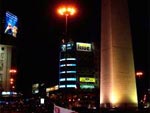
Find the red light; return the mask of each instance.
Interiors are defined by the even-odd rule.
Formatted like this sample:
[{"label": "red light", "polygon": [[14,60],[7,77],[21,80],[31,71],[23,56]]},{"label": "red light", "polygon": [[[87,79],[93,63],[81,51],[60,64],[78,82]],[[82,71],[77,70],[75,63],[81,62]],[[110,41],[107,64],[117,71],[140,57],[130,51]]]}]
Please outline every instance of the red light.
[{"label": "red light", "polygon": [[13,82],[15,80],[12,78],[11,77],[10,82]]},{"label": "red light", "polygon": [[13,84],[13,82],[10,82],[10,84]]},{"label": "red light", "polygon": [[71,102],[71,99],[69,99],[69,102]]}]

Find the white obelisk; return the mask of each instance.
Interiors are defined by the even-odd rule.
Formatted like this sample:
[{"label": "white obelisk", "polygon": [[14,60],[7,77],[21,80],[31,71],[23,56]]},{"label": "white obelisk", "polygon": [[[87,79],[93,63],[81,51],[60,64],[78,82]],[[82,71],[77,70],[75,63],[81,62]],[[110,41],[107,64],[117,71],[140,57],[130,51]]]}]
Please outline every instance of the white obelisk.
[{"label": "white obelisk", "polygon": [[102,0],[102,4],[101,23],[101,56],[100,77],[100,106],[103,107],[137,107],[138,104],[137,99],[136,83],[135,78],[134,62],[133,58],[132,41],[130,27],[129,20],[128,7],[127,0]]}]

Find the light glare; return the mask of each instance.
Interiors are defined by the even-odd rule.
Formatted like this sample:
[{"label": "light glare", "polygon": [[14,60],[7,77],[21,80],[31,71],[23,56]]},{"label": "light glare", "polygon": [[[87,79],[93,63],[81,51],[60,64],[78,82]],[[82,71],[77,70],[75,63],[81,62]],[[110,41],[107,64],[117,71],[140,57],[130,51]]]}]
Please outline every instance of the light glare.
[{"label": "light glare", "polygon": [[60,15],[64,15],[69,16],[70,15],[74,15],[76,11],[74,7],[60,7],[59,9],[58,7],[58,12]]}]

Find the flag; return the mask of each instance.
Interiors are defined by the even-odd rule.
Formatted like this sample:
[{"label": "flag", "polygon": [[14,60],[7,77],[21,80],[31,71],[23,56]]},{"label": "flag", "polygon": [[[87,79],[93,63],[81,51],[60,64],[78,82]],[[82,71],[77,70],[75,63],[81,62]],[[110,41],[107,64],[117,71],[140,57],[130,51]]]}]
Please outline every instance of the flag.
[{"label": "flag", "polygon": [[53,113],[79,113],[75,111],[74,111],[61,107],[54,104],[54,109]]}]

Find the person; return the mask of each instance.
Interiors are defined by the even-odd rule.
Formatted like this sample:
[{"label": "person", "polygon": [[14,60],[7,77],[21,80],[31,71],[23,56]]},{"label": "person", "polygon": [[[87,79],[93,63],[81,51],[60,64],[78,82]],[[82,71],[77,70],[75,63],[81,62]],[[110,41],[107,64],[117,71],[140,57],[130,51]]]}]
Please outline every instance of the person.
[{"label": "person", "polygon": [[8,24],[4,32],[4,33],[12,35],[12,26],[9,22]]},{"label": "person", "polygon": [[12,29],[12,36],[15,37],[16,37],[18,28],[15,26],[13,26]]}]

